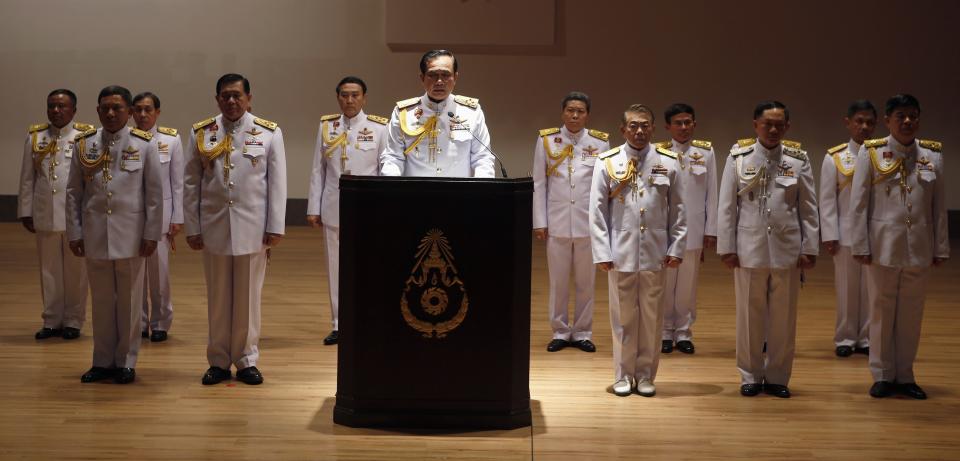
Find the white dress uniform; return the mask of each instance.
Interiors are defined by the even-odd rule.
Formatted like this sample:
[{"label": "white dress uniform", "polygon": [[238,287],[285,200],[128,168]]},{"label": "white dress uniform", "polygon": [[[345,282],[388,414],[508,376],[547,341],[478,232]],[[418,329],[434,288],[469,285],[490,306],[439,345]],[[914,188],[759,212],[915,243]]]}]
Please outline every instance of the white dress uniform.
[{"label": "white dress uniform", "polygon": [[[767,149],[755,139],[743,139],[733,146],[721,179],[718,214],[718,254],[737,254],[741,266],[734,269],[736,301],[737,364],[742,384],[766,383],[787,386],[791,375],[796,331],[796,310],[801,278],[798,260],[801,254],[814,256],[818,254],[819,236],[816,194],[811,164],[799,143],[784,141],[774,149]],[[763,348],[765,340],[767,345],[765,358]]]},{"label": "white dress uniform", "polygon": [[256,365],[259,354],[258,346],[260,331],[260,305],[267,260],[267,247],[263,244],[264,233],[283,234],[285,229],[285,214],[287,193],[285,153],[282,132],[276,123],[255,117],[248,112],[233,123],[220,115],[194,124],[188,151],[184,180],[184,221],[187,236],[202,235],[204,247],[204,264],[207,287],[209,334],[207,357],[210,365],[228,370],[233,363],[238,371]]},{"label": "white dress uniform", "polygon": [[682,258],[685,249],[686,233],[685,214],[682,200],[684,187],[676,153],[650,145],[638,151],[626,143],[601,155],[594,168],[590,198],[589,217],[594,263],[612,262],[615,275],[610,277],[611,284],[616,279],[617,295],[610,303],[620,311],[611,314],[616,380],[628,377],[637,381],[644,379],[654,382],[658,366],[663,313],[661,300],[664,280],[663,259],[667,256]]},{"label": "white dress uniform", "polygon": [[852,229],[852,251],[854,255],[871,255],[872,263],[866,267],[870,313],[870,349],[869,364],[874,380],[902,383],[914,383],[913,363],[918,349],[926,286],[933,258],[948,258],[950,253],[945,195],[945,171],[939,142],[918,140],[908,147],[889,137],[866,141],[857,158],[851,191]]},{"label": "white dress uniform", "polygon": [[43,328],[60,329],[65,327],[81,329],[85,320],[88,286],[88,282],[83,258],[75,257],[70,250],[66,236],[65,202],[67,182],[75,149],[74,139],[79,133],[92,129],[91,125],[80,123],[69,124],[60,129],[45,123],[31,126],[25,143],[20,175],[20,187],[18,199],[18,218],[31,217],[35,228],[40,269],[43,306]]},{"label": "white dress uniform", "polygon": [[94,344],[93,366],[107,368],[135,368],[139,349],[141,310],[145,259],[139,255],[142,240],[159,241],[162,235],[162,192],[159,156],[150,133],[126,127],[115,133],[91,129],[76,137],[77,149],[72,161],[67,190],[67,234],[69,241],[83,240],[92,299]]},{"label": "white dress uniform", "polygon": [[362,110],[352,119],[340,114],[326,115],[321,118],[315,149],[309,192],[307,215],[319,215],[324,228],[326,248],[331,314],[333,330],[338,330],[339,248],[339,183],[341,174],[375,176],[379,174],[379,159],[386,146],[386,125],[389,120],[383,117],[366,114]]},{"label": "white dress uniform", "polygon": [[822,163],[819,190],[819,206],[821,242],[838,241],[838,252],[833,256],[836,299],[836,327],[834,339],[835,346],[846,346],[860,348],[869,347],[869,306],[867,302],[865,275],[861,264],[854,259],[851,252],[851,220],[852,214],[849,206],[851,185],[857,156],[861,146],[851,139],[848,143],[841,144],[829,149]]},{"label": "white dress uniform", "polygon": [[[608,134],[597,130],[582,130],[574,134],[563,127],[540,130],[535,147],[533,166],[534,191],[533,200],[533,229],[548,229],[547,254],[550,287],[549,302],[549,314],[554,339],[579,341],[592,339],[592,327],[596,268],[593,263],[589,228],[588,207],[594,165],[599,154],[609,150]],[[575,297],[574,320],[571,325],[568,314],[569,284],[571,270],[575,280]]]},{"label": "white dress uniform", "polygon": [[686,214],[687,236],[683,263],[677,268],[666,268],[666,277],[663,300],[664,304],[664,321],[662,339],[676,341],[692,341],[692,326],[696,319],[696,295],[704,235],[716,236],[717,194],[717,176],[715,156],[710,141],[692,140],[688,143],[682,144],[675,141],[667,141],[657,145],[677,153],[681,171],[680,175],[685,184],[683,202]]},{"label": "white dress uniform", "polygon": [[183,183],[184,163],[182,145],[176,129],[155,126],[150,132],[154,135],[151,142],[157,145],[161,167],[163,196],[162,238],[158,243],[156,252],[146,259],[146,273],[141,326],[142,331],[152,330],[169,331],[173,320],[173,306],[170,288],[169,273],[169,256],[173,243],[167,234],[171,223],[183,225]]},{"label": "white dress uniform", "polygon": [[381,176],[471,177],[494,178],[494,158],[489,149],[490,139],[482,110],[477,99],[461,96],[450,95],[440,103],[433,102],[425,95],[397,102],[391,116],[387,131],[388,136],[387,147],[381,155]]}]

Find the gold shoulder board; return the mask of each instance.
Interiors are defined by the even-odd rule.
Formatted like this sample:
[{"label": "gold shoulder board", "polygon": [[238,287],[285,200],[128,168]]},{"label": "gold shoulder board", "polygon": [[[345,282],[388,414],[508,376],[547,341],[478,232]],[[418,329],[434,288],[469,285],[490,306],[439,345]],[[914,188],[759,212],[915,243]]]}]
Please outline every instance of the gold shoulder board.
[{"label": "gold shoulder board", "polygon": [[93,135],[98,131],[94,128],[92,127],[89,129],[84,131],[76,136],[75,140],[83,139]]},{"label": "gold shoulder board", "polygon": [[73,124],[74,129],[78,131],[83,132],[94,128],[94,126],[90,124],[77,122]]},{"label": "gold shoulder board", "polygon": [[157,131],[160,133],[171,136],[177,136],[178,132],[179,131],[173,128],[165,127],[160,126],[162,127],[158,127]]},{"label": "gold shoulder board", "polygon": [[151,140],[153,136],[152,133],[147,132],[136,128],[131,128],[130,133],[135,136],[147,141]]},{"label": "gold shoulder board", "polygon": [[753,145],[757,142],[755,138],[745,138],[737,141],[737,144],[741,147],[748,147]]},{"label": "gold shoulder board", "polygon": [[620,152],[621,147],[616,147],[611,149],[600,154],[598,158],[603,159],[609,158],[615,155]]},{"label": "gold shoulder board", "polygon": [[421,98],[419,97],[415,97],[400,101],[399,100],[396,104],[399,109],[407,108],[419,103]]},{"label": "gold shoulder board", "polygon": [[561,131],[560,130],[559,128],[553,127],[555,128],[548,128],[539,130],[539,135],[540,137],[549,136],[557,133]]},{"label": "gold shoulder board", "polygon": [[608,141],[609,137],[609,134],[605,132],[597,130],[591,129],[587,132],[592,136],[603,141]]},{"label": "gold shoulder board", "polygon": [[455,101],[460,104],[475,110],[478,106],[478,99],[464,96],[455,96]]},{"label": "gold shoulder board", "polygon": [[919,140],[919,145],[927,149],[937,152],[941,152],[942,144],[941,142],[930,140]]},{"label": "gold shoulder board", "polygon": [[654,143],[655,147],[669,149],[672,147],[672,141],[668,140],[666,141],[661,141],[663,142]]},{"label": "gold shoulder board", "polygon": [[30,125],[27,132],[32,133],[45,130],[49,127],[49,123],[43,123],[39,124]]},{"label": "gold shoulder board", "polygon": [[386,118],[381,116],[373,115],[369,115],[368,113],[367,118],[367,119],[373,122],[383,125],[385,125],[389,123],[389,119]]},{"label": "gold shoulder board", "polygon": [[784,154],[802,161],[807,163],[808,159],[806,153],[806,152],[798,148],[794,148],[785,144],[783,151]]},{"label": "gold shoulder board", "polygon": [[658,146],[656,149],[657,152],[663,155],[676,159],[678,158],[678,154],[669,149],[664,148]]},{"label": "gold shoulder board", "polygon": [[278,126],[277,123],[267,120],[259,118],[255,118],[254,123],[268,129],[268,130],[272,131],[276,130]]},{"label": "gold shoulder board", "polygon": [[831,148],[827,150],[828,155],[832,155],[843,150],[847,148],[848,144],[849,143],[842,143]]},{"label": "gold shoulder board", "polygon": [[788,140],[782,140],[781,142],[784,146],[795,149],[801,149],[801,143],[799,142]]},{"label": "gold shoulder board", "polygon": [[192,125],[193,130],[195,131],[200,130],[214,123],[216,118],[212,117],[207,119],[206,119],[196,123]]},{"label": "gold shoulder board", "polygon": [[321,117],[321,121],[327,121],[337,119],[342,115],[338,113],[339,114],[332,114],[324,115]]},{"label": "gold shoulder board", "polygon": [[692,140],[691,143],[693,146],[704,149],[708,149],[708,150],[712,148],[712,144],[710,141],[700,140]]},{"label": "gold shoulder board", "polygon": [[875,138],[877,139],[872,139],[865,141],[864,146],[868,148],[872,148],[885,146],[887,143],[887,138]]}]

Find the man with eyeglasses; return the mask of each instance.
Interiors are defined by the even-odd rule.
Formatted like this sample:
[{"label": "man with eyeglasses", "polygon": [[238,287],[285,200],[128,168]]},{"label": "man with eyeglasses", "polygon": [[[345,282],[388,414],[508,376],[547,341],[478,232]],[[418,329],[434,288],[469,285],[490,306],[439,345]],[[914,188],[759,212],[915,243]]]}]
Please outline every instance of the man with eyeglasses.
[{"label": "man with eyeglasses", "polygon": [[[533,168],[534,187],[533,210],[534,235],[540,240],[546,240],[549,275],[549,315],[553,336],[547,347],[547,351],[556,352],[572,344],[584,352],[595,352],[596,348],[592,340],[592,325],[594,305],[595,271],[592,259],[588,217],[588,204],[594,165],[599,154],[609,150],[608,133],[585,128],[589,117],[591,101],[588,95],[574,91],[565,96],[561,105],[562,127],[541,129],[535,145]],[[572,270],[575,282],[574,319],[571,323],[568,315],[569,283]]]},{"label": "man with eyeglasses", "polygon": [[642,396],[651,397],[656,393],[655,380],[658,367],[663,316],[662,295],[666,268],[679,267],[685,250],[686,230],[682,180],[676,153],[649,143],[655,128],[653,112],[643,104],[633,104],[623,112],[620,129],[626,143],[600,155],[594,167],[589,206],[589,217],[593,258],[599,269],[609,273],[611,299],[610,303],[616,380],[611,389],[617,396],[627,396],[635,391]]},{"label": "man with eyeglasses", "polygon": [[424,95],[397,102],[392,114],[387,130],[387,147],[381,155],[381,176],[469,177],[494,178],[494,158],[490,150],[490,137],[486,126],[483,112],[477,99],[452,94],[459,76],[457,59],[449,50],[431,50],[423,55],[420,62],[420,79],[425,90]]},{"label": "man with eyeglasses", "polygon": [[867,293],[870,309],[870,337],[869,366],[874,382],[868,394],[880,399],[898,393],[916,399],[927,399],[927,394],[916,383],[913,367],[919,344],[923,310],[930,268],[940,266],[949,258],[950,248],[945,200],[945,173],[940,142],[917,139],[916,134],[920,127],[920,103],[913,95],[899,93],[886,101],[884,122],[890,134],[884,138],[867,140],[861,148],[856,162],[849,204],[853,214],[852,254],[866,269]]},{"label": "man with eyeglasses", "polygon": [[799,143],[782,139],[790,125],[788,108],[780,101],[765,101],[754,108],[753,121],[756,138],[741,139],[732,147],[722,175],[718,213],[718,253],[726,266],[734,271],[736,303],[736,346],[737,366],[741,376],[740,395],[750,397],[762,392],[781,398],[790,398],[788,385],[792,370],[796,332],[797,300],[803,277],[802,270],[814,268],[819,245],[819,221],[812,167]]},{"label": "man with eyeglasses", "polygon": [[685,184],[683,201],[686,214],[687,233],[686,248],[683,258],[684,263],[676,268],[667,268],[663,301],[665,305],[661,353],[671,353],[676,345],[676,349],[685,354],[694,354],[695,348],[692,338],[692,327],[696,317],[696,294],[699,270],[704,248],[713,248],[716,243],[717,179],[715,157],[711,142],[693,139],[696,122],[694,108],[687,104],[675,103],[665,110],[666,129],[671,136],[670,140],[658,144],[658,146],[677,152],[681,171],[680,175]]}]

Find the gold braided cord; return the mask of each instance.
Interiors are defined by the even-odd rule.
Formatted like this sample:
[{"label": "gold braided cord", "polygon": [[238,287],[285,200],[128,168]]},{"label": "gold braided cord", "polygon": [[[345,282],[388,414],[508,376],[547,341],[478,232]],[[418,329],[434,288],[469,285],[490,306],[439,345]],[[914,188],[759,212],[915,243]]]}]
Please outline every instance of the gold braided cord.
[{"label": "gold braided cord", "polygon": [[86,138],[81,138],[76,142],[77,148],[77,153],[79,156],[79,160],[82,166],[90,170],[97,168],[105,162],[111,161],[109,150],[103,153],[95,160],[89,160],[85,154],[86,146]]},{"label": "gold braided cord", "polygon": [[887,167],[883,167],[877,159],[877,153],[875,147],[871,147],[867,150],[870,156],[871,162],[874,168],[878,173],[878,177],[874,179],[873,184],[876,184],[884,180],[896,172],[902,170],[903,159],[898,159]]},{"label": "gold braided cord", "polygon": [[404,155],[408,155],[428,134],[434,144],[438,134],[437,129],[438,116],[436,115],[431,116],[417,131],[409,131],[405,125],[406,115],[406,110],[401,110],[400,118],[401,120],[401,129],[408,135],[417,137],[404,151]]},{"label": "gold braided cord", "polygon": [[633,182],[637,172],[635,163],[632,159],[627,162],[627,167],[625,173],[621,175],[617,175],[610,158],[606,158],[605,163],[606,171],[610,177],[618,182],[617,187],[609,193],[608,197],[612,198],[620,194],[623,189]]},{"label": "gold braided cord", "polygon": [[842,165],[841,154],[840,152],[833,154],[833,160],[835,165],[837,169],[843,176],[848,177],[852,176],[854,172],[854,168],[847,169]]},{"label": "gold braided cord", "polygon": [[741,195],[753,189],[759,182],[760,178],[766,175],[766,167],[762,166],[756,174],[749,178],[744,175],[742,171],[742,156],[738,156],[736,159],[736,172],[740,180],[747,182],[746,186],[738,191],[737,196]]},{"label": "gold braided cord", "polygon": [[45,157],[54,153],[57,146],[57,142],[50,142],[45,148],[41,149],[38,146],[38,132],[32,132],[32,150],[34,155],[33,157],[35,169],[39,170],[42,162]]},{"label": "gold braided cord", "polygon": [[573,158],[573,144],[567,145],[559,154],[555,155],[549,150],[547,139],[544,137],[544,144],[547,155],[556,161],[552,163],[548,162],[549,164],[546,174],[548,176],[552,176],[563,162],[569,158]]},{"label": "gold braided cord", "polygon": [[328,134],[329,133],[328,126],[328,121],[323,121],[321,130],[322,134],[322,139],[327,151],[327,157],[330,158],[337,147],[342,147],[344,151],[344,156],[347,144],[347,133],[343,132],[335,138],[330,138]]},{"label": "gold braided cord", "polygon": [[202,128],[195,131],[196,142],[196,146],[199,152],[206,162],[210,162],[214,160],[230,150],[232,146],[232,138],[230,134],[226,134],[225,138],[219,143],[208,150],[204,148],[204,141],[203,130]]},{"label": "gold braided cord", "polygon": [[400,126],[403,132],[409,136],[418,136],[422,134],[426,129],[426,125],[420,127],[414,130],[409,128],[407,124],[407,112],[405,108],[400,110],[399,115],[400,122]]}]

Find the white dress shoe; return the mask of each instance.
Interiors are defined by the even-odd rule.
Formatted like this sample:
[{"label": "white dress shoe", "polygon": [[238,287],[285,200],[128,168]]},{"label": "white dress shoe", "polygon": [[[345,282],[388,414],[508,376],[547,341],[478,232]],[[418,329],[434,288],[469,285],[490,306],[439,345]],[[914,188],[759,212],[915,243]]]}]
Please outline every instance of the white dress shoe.
[{"label": "white dress shoe", "polygon": [[613,390],[615,395],[623,397],[628,396],[632,393],[633,387],[632,379],[628,377],[624,377],[617,381],[613,385]]},{"label": "white dress shoe", "polygon": [[653,397],[656,393],[656,389],[654,384],[650,380],[646,378],[641,378],[637,384],[636,388],[639,395],[646,397]]}]

